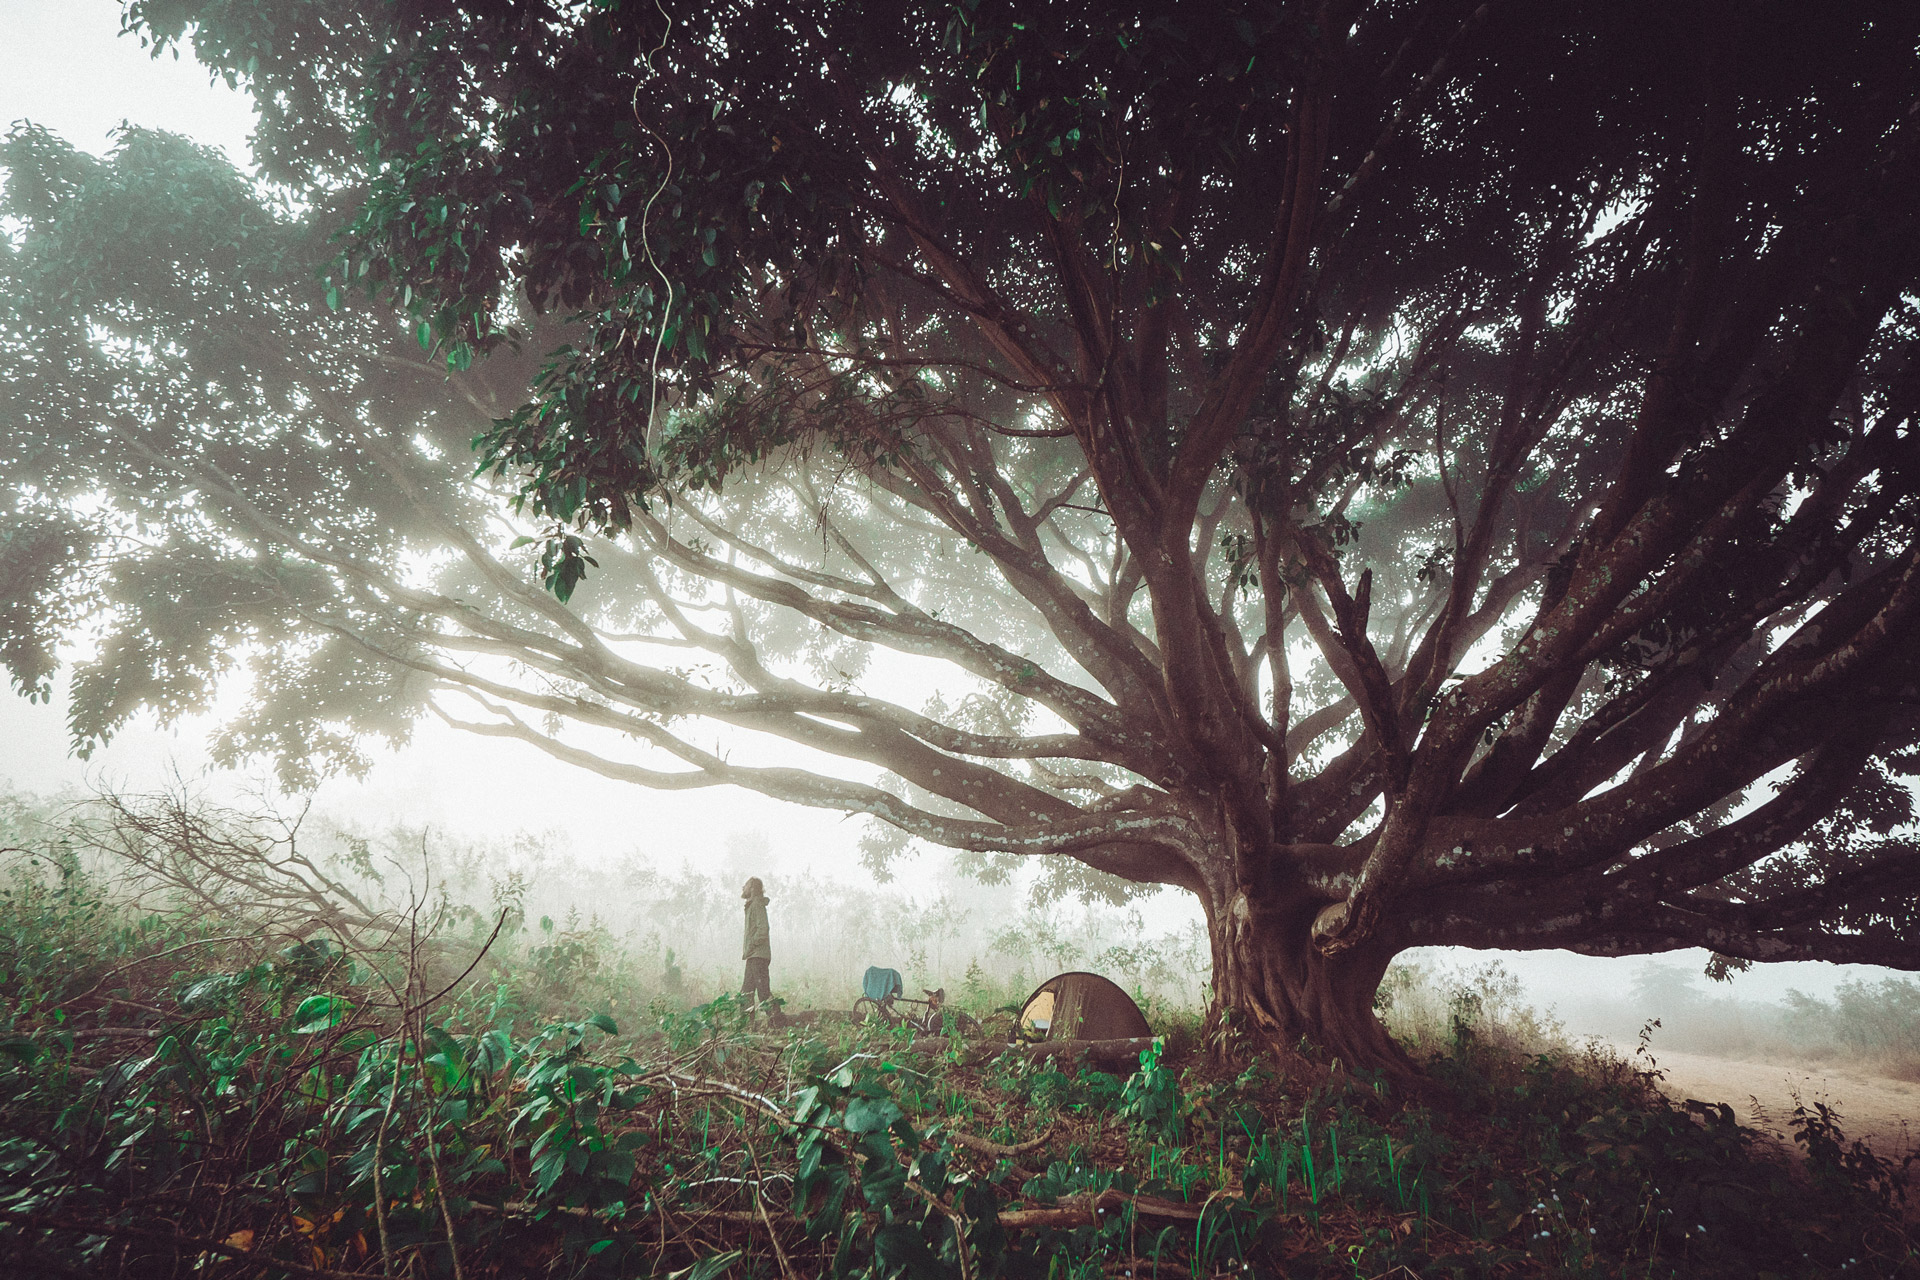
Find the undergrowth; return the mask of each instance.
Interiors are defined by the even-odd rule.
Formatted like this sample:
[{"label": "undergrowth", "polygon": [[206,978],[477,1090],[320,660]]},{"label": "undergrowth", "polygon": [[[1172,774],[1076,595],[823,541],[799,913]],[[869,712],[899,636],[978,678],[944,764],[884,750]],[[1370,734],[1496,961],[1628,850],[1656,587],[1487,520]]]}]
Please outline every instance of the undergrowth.
[{"label": "undergrowth", "polygon": [[1348,1074],[1289,1081],[1262,1062],[1209,1058],[1190,1023],[1150,1048],[1131,1072],[1108,1074],[1015,1045],[911,1038],[826,1019],[777,1029],[730,997],[693,1008],[571,1010],[550,958],[531,975],[495,961],[486,941],[434,935],[435,914],[420,903],[375,929],[268,939],[243,916],[129,914],[59,849],[17,861],[0,899],[0,1263],[7,1274],[146,1277],[339,1276],[893,1276],[933,1278],[1249,1275],[1300,1277],[1733,1277],[1920,1274],[1902,1212],[1906,1172],[1848,1139],[1824,1107],[1797,1115],[1797,1163],[1740,1127],[1728,1108],[1670,1104],[1634,1066],[1596,1050],[1523,1049],[1464,997],[1422,1041],[1423,1083],[1411,1093]]}]

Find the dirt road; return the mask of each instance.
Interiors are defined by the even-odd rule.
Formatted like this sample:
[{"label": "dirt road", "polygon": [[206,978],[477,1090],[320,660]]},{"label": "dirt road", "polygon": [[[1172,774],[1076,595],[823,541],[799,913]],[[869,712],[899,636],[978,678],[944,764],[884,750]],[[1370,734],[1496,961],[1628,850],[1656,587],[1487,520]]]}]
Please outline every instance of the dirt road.
[{"label": "dirt road", "polygon": [[[1806,1105],[1823,1102],[1839,1115],[1841,1128],[1849,1138],[1863,1138],[1879,1154],[1896,1160],[1915,1150],[1920,1137],[1920,1085],[1855,1071],[1839,1065],[1735,1060],[1655,1048],[1653,1057],[1665,1075],[1664,1087],[1675,1097],[1730,1104],[1743,1124],[1790,1141],[1788,1125],[1797,1096]],[[1632,1047],[1620,1046],[1621,1055],[1632,1060]]]}]

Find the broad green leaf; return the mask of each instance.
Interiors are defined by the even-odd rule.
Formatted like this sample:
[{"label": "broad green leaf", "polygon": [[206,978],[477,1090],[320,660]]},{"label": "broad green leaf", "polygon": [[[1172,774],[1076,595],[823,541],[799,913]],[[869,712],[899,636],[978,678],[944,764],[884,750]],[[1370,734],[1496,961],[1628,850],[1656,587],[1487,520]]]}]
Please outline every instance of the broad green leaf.
[{"label": "broad green leaf", "polygon": [[548,1150],[533,1162],[532,1167],[537,1193],[543,1196],[548,1193],[566,1167],[566,1150],[556,1147]]},{"label": "broad green leaf", "polygon": [[855,1097],[849,1101],[844,1124],[850,1132],[861,1134],[884,1131],[904,1114],[890,1097],[869,1098],[865,1097]]},{"label": "broad green leaf", "polygon": [[302,1001],[293,1017],[294,1033],[302,1035],[312,1034],[339,1026],[351,1011],[352,1004],[342,997],[327,995],[312,995]]}]

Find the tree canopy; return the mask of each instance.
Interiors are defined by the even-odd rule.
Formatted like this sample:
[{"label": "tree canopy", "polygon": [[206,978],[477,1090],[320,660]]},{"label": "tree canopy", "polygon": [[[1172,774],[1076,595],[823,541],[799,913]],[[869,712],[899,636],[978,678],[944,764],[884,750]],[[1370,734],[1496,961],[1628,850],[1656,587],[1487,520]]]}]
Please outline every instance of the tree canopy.
[{"label": "tree canopy", "polygon": [[[1365,1003],[1392,953],[1429,942],[1620,953],[1705,945],[1732,961],[1818,957],[1920,967],[1909,784],[1916,766],[1915,299],[1919,14],[1898,3],[1845,3],[1813,26],[1789,5],[1684,5],[726,3],[137,0],[128,24],[247,82],[261,105],[258,163],[296,201],[282,210],[176,144],[138,134],[97,167],[30,131],[10,143],[7,452],[7,661],[30,684],[89,612],[76,578],[105,593],[104,642],[81,678],[77,733],[95,739],[139,704],[177,710],[243,652],[268,692],[231,742],[297,762],[466,693],[474,727],[647,786],[743,785],[990,858],[1034,854],[1199,894],[1211,922],[1217,1004],[1288,1044],[1302,1033],[1357,1062],[1391,1057]],[[804,748],[820,768],[712,745],[715,723]],[[509,493],[531,547],[487,521],[494,493]],[[941,691],[920,705],[869,691],[887,682]]]}]

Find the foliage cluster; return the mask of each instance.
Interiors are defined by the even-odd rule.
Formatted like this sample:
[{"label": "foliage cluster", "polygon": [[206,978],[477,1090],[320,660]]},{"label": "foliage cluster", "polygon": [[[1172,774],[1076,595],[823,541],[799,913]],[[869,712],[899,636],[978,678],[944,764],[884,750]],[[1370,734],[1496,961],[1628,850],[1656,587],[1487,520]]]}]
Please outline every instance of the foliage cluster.
[{"label": "foliage cluster", "polygon": [[1830,1001],[1795,990],[1789,992],[1784,1008],[1788,1026],[1808,1039],[1822,1039],[1851,1058],[1884,1061],[1909,1078],[1920,1077],[1920,984],[1909,978],[1888,976],[1875,981],[1859,977],[1842,980]]},{"label": "foliage cluster", "polygon": [[1534,1008],[1520,979],[1496,959],[1458,971],[1443,964],[1411,958],[1391,965],[1375,997],[1375,1007],[1395,1036],[1423,1056],[1451,1050],[1465,1028],[1502,1052],[1524,1056],[1547,1054],[1567,1055],[1573,1051],[1574,1040],[1556,1014]]}]

